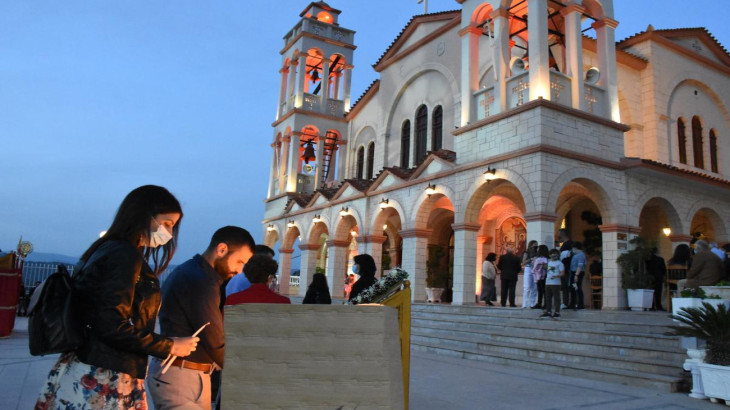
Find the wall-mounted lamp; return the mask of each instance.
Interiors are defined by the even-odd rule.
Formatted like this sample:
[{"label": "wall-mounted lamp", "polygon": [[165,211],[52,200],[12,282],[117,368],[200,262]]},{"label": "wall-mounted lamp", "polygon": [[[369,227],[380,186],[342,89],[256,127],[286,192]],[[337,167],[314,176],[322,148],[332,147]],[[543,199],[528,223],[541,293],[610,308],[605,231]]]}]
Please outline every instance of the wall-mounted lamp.
[{"label": "wall-mounted lamp", "polygon": [[287,228],[294,228],[296,226],[294,221],[293,220],[289,220],[287,223]]},{"label": "wall-mounted lamp", "polygon": [[389,199],[385,198],[381,199],[381,200],[379,205],[380,209],[385,209],[389,207]]},{"label": "wall-mounted lamp", "polygon": [[483,173],[484,177],[488,184],[491,180],[497,179],[496,178],[496,169],[492,168],[488,166],[488,169]]},{"label": "wall-mounted lamp", "polygon": [[383,228],[384,231],[387,230],[388,226],[389,225],[385,224],[384,223]]},{"label": "wall-mounted lamp", "polygon": [[358,236],[358,232],[355,230],[351,230],[350,234],[352,234],[350,235],[354,237]]},{"label": "wall-mounted lamp", "polygon": [[315,214],[313,218],[313,223],[317,223],[322,222],[321,215],[319,214]]},{"label": "wall-mounted lamp", "polygon": [[274,225],[272,224],[268,224],[267,227],[267,232],[271,232],[275,230]]},{"label": "wall-mounted lamp", "polygon": [[663,228],[662,231],[663,232],[665,236],[669,236],[671,233],[671,228],[668,226],[667,226]]},{"label": "wall-mounted lamp", "polygon": [[425,190],[426,193],[428,197],[436,193],[436,186],[433,184],[428,184],[428,185]]},{"label": "wall-mounted lamp", "polygon": [[349,209],[346,205],[345,207],[342,207],[341,211],[339,213],[341,217],[344,217],[348,215],[349,213]]}]

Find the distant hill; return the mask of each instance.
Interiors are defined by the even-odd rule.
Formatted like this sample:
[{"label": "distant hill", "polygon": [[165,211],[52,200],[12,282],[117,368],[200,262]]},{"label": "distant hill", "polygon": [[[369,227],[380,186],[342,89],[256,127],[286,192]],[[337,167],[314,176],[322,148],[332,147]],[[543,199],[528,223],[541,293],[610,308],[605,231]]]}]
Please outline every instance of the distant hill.
[{"label": "distant hill", "polygon": [[74,265],[78,262],[79,256],[75,257],[59,254],[39,252],[32,252],[25,260],[29,262],[54,263],[54,262]]}]

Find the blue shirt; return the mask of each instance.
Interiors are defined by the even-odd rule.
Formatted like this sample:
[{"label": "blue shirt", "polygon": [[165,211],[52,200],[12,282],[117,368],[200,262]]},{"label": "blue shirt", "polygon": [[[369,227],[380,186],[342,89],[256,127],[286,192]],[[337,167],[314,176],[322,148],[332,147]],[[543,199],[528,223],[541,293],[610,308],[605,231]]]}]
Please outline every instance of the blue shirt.
[{"label": "blue shirt", "polygon": [[226,298],[232,294],[243,291],[247,289],[252,285],[244,273],[240,273],[231,278],[227,285],[225,290],[226,292]]},{"label": "blue shirt", "polygon": [[586,263],[586,259],[585,255],[582,251],[578,250],[574,255],[571,261],[570,268],[571,272],[575,272],[577,271],[579,267],[584,269],[585,271]]}]

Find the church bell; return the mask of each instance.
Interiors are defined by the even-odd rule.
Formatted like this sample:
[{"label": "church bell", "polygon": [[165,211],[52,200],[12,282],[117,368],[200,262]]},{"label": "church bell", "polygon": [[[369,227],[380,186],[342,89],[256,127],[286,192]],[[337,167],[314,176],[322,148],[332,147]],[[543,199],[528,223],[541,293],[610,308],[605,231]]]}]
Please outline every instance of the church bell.
[{"label": "church bell", "polygon": [[314,147],[311,140],[304,144],[304,150],[300,158],[307,164],[311,161],[315,160],[316,156],[315,155]]}]

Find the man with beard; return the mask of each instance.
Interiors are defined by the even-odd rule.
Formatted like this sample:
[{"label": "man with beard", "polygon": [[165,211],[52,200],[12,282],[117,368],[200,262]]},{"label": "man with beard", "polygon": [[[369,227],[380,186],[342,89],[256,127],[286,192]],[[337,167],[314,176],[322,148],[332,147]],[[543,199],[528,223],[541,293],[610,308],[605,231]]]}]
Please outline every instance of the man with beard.
[{"label": "man with beard", "polygon": [[175,358],[165,374],[161,374],[162,366],[160,360],[152,360],[149,367],[148,380],[149,393],[157,410],[184,408],[211,409],[211,388],[210,375],[214,370],[223,368],[225,348],[222,313],[220,309],[222,284],[241,271],[253,254],[255,243],[249,232],[239,227],[227,226],[215,232],[207,249],[179,266],[170,274],[162,287],[162,305],[159,316],[161,334],[166,337],[191,336],[206,323],[210,323],[198,336],[200,340],[197,350],[185,358]]}]

